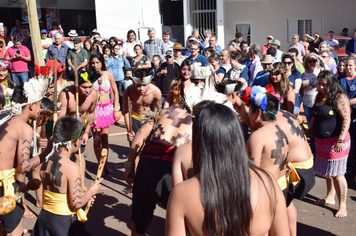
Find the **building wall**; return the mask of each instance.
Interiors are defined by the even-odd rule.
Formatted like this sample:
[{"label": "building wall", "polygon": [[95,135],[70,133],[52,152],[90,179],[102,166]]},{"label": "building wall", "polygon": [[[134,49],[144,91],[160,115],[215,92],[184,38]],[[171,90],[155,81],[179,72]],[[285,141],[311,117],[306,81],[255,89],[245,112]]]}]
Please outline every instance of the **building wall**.
[{"label": "building wall", "polygon": [[251,42],[259,43],[261,45],[266,44],[266,36],[272,35],[281,41],[281,50],[286,50],[289,44],[287,37],[288,32],[287,25],[287,19],[299,19],[322,18],[322,32],[317,32],[323,36],[327,35],[328,30],[333,30],[337,36],[345,26],[349,29],[349,36],[352,37],[354,29],[356,29],[356,16],[355,12],[356,0],[340,0],[336,1],[330,0],[300,0],[296,1],[288,0],[269,0],[259,1],[251,0],[247,1],[241,0],[225,0],[224,6],[225,24],[225,45],[228,45],[229,40],[234,39],[235,29],[234,22],[252,22]]},{"label": "building wall", "polygon": [[[158,38],[162,35],[162,28],[159,9],[159,0],[136,0],[132,1],[124,0],[96,0],[96,5],[95,3],[96,14],[97,30],[100,32],[102,37],[108,38],[112,36],[115,36],[126,39],[127,32],[131,29],[135,30],[136,34],[139,35],[142,42],[148,38],[147,33],[147,29],[150,27],[154,27]],[[140,34],[137,30],[140,29]]]}]

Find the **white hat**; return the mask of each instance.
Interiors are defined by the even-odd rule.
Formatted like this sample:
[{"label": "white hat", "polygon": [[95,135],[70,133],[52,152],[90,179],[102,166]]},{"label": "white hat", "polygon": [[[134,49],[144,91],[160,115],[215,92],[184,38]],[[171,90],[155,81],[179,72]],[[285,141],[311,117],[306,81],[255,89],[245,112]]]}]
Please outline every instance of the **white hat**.
[{"label": "white hat", "polygon": [[134,77],[134,76],[131,77],[134,83],[137,84],[145,85],[149,83],[153,78],[153,76],[151,75],[147,76],[142,78],[142,79],[138,77]]},{"label": "white hat", "polygon": [[70,32],[68,34],[69,36],[74,37],[78,36],[77,32],[75,31],[77,30],[70,30]]}]

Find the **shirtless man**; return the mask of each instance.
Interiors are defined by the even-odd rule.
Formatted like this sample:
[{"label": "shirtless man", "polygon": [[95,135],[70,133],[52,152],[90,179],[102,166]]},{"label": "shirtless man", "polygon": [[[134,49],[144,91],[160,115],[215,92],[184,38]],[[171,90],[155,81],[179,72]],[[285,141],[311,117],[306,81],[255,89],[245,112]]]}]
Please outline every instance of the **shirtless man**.
[{"label": "shirtless man", "polygon": [[[23,174],[32,170],[42,162],[52,149],[51,145],[47,146],[46,150],[39,155],[30,159],[30,148],[33,135],[32,127],[27,124],[28,120],[36,120],[40,113],[41,100],[45,93],[49,84],[41,86],[38,79],[31,79],[23,84],[15,87],[12,98],[12,102],[11,116],[7,117],[0,121],[0,144],[1,148],[0,153],[0,170],[1,176],[7,176],[1,179],[2,187],[0,187],[0,196],[10,196],[15,197],[16,203],[15,209],[9,213],[4,215],[0,215],[0,219],[1,223],[0,228],[0,232],[10,235],[23,235],[22,217],[24,212],[21,196],[20,184],[24,184],[16,181],[15,170]],[[37,91],[27,91],[26,88],[37,89]],[[13,117],[9,119],[12,115]]]},{"label": "shirtless man", "polygon": [[[131,224],[132,235],[143,235],[151,222],[156,204],[160,202],[165,208],[167,204],[169,195],[172,189],[171,172],[173,156],[176,148],[184,144],[191,142],[191,132],[192,116],[185,110],[180,107],[172,106],[162,110],[159,115],[160,119],[155,126],[150,122],[146,122],[138,131],[131,145],[128,161],[125,164],[125,179],[128,184],[134,183],[133,190],[132,215],[132,226]],[[135,176],[134,162],[144,141],[151,133],[150,139],[145,145],[141,153],[141,157],[137,169]]]},{"label": "shirtless man", "polygon": [[[135,134],[140,128],[143,124],[142,118],[144,118],[145,114],[156,109],[161,109],[161,93],[159,89],[154,85],[150,83],[152,76],[148,73],[146,69],[137,69],[134,73],[132,78],[134,83],[127,88],[123,94],[124,104],[123,112],[124,116],[125,124],[127,128],[127,137],[129,142],[133,141]],[[132,120],[129,120],[129,106],[130,108],[129,100],[132,106],[131,110],[131,114]]]},{"label": "shirtless man", "polygon": [[[88,142],[89,136],[90,127],[94,120],[95,116],[95,107],[98,95],[96,91],[93,88],[93,84],[101,75],[97,73],[91,73],[84,71],[78,71],[78,82],[79,112],[80,118],[84,123],[86,119],[88,123],[86,126],[85,132],[82,139],[81,153],[82,171],[82,182],[83,190],[85,190],[84,183],[85,164],[84,153],[84,149]],[[67,87],[60,92],[58,100],[61,104],[61,109],[58,118],[65,116],[76,116],[76,87],[73,85]],[[79,159],[76,153],[76,162],[79,166]],[[74,74],[71,74],[70,79],[74,81]]]},{"label": "shirtless man", "polygon": [[[278,99],[271,94],[267,93],[265,89],[259,86],[253,86],[251,96],[249,114],[251,127],[258,129],[252,133],[248,141],[247,149],[250,159],[258,166],[272,174],[278,181],[277,181],[285,195],[287,204],[290,231],[291,235],[296,235],[296,229],[297,215],[295,207],[291,202],[293,198],[293,193],[290,194],[291,190],[295,191],[294,196],[302,199],[315,184],[315,179],[312,167],[313,165],[313,157],[305,135],[295,116],[288,112],[280,110],[278,112],[279,103]],[[294,178],[295,174],[289,164],[293,164],[301,178],[300,184],[295,187],[289,185],[289,178],[294,182],[299,180]],[[303,163],[303,167],[297,168]]]}]

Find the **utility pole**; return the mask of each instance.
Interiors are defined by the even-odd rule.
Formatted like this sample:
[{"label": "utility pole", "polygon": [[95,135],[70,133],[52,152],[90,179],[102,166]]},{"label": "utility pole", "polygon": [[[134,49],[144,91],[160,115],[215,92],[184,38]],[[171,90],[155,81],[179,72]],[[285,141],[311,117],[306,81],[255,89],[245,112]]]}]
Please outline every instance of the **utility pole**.
[{"label": "utility pole", "polygon": [[44,66],[45,64],[42,51],[42,46],[40,33],[38,17],[36,0],[26,0],[29,24],[31,35],[31,39],[34,57],[34,61],[40,66]]}]

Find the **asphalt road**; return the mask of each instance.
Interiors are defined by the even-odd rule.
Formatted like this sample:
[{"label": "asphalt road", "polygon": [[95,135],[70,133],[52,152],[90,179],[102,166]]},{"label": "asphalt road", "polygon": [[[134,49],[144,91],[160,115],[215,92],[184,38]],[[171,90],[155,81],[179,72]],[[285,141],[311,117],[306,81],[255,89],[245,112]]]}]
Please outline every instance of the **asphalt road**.
[{"label": "asphalt road", "polygon": [[[128,186],[124,180],[124,162],[127,158],[129,150],[126,138],[126,130],[121,126],[117,125],[111,127],[111,133],[109,138],[110,148],[108,161],[109,167],[114,170],[114,174],[105,176],[98,194],[94,205],[89,212],[86,224],[86,230],[93,235],[113,236],[130,235],[131,198],[125,194]],[[348,216],[342,219],[334,218],[337,206],[317,206],[312,203],[317,199],[325,197],[326,191],[326,184],[324,179],[317,177],[315,186],[303,200],[294,200],[298,213],[298,236],[331,236],[335,235],[346,236],[356,235],[355,217],[356,199],[356,184],[354,180],[355,173],[348,173],[347,176],[349,186],[347,202],[348,210]],[[93,151],[91,139],[86,149],[86,165],[87,167],[85,184],[88,186],[93,182],[97,169],[97,162]],[[157,206],[152,223],[147,231],[147,235],[164,235],[165,219],[165,210]],[[31,210],[37,215],[41,211],[32,204],[35,203],[35,195],[33,190],[26,195],[26,199]],[[35,224],[36,218],[31,219],[24,219],[24,228],[28,230],[27,236]]]}]

